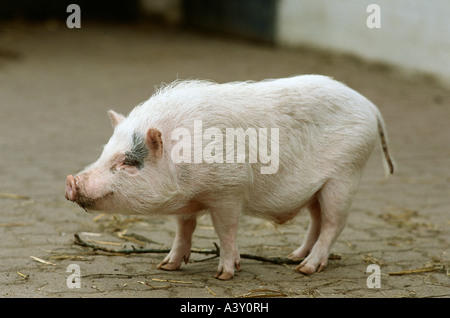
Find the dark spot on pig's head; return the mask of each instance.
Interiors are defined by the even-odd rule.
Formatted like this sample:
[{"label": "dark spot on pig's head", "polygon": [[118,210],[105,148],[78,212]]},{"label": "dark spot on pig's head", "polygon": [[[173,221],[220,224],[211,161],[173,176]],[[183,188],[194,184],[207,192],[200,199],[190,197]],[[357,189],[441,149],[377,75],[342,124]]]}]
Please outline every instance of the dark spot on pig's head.
[{"label": "dark spot on pig's head", "polygon": [[145,142],[144,137],[135,132],[132,136],[132,146],[131,150],[125,153],[126,157],[123,163],[130,166],[134,166],[139,169],[139,170],[143,168],[145,158],[148,156],[149,152]]}]

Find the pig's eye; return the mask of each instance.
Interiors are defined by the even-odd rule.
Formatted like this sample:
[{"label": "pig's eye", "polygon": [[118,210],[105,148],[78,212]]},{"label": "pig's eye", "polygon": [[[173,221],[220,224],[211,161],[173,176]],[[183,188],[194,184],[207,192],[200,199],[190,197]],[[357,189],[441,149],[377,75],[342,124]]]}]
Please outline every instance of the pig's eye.
[{"label": "pig's eye", "polygon": [[118,171],[125,171],[131,174],[135,174],[140,169],[141,165],[141,163],[137,160],[131,156],[126,153],[125,154],[119,155],[118,156],[114,161],[111,167],[110,166],[110,170],[113,174]]},{"label": "pig's eye", "polygon": [[138,172],[137,163],[133,160],[125,158],[121,163],[115,165],[111,168],[111,172],[115,173],[115,171],[125,171],[129,173],[130,174],[134,174]]}]

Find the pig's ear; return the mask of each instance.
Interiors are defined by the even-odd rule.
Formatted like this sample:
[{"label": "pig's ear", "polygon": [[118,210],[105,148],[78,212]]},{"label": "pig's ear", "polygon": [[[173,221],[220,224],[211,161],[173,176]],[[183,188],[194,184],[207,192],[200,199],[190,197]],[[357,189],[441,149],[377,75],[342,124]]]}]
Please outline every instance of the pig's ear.
[{"label": "pig's ear", "polygon": [[146,137],[146,144],[151,153],[153,153],[155,157],[160,158],[162,158],[163,154],[163,146],[162,135],[161,131],[156,128],[152,127],[148,129]]},{"label": "pig's ear", "polygon": [[113,128],[114,128],[124,120],[125,118],[124,116],[112,110],[109,110],[108,113],[109,117],[110,117]]}]

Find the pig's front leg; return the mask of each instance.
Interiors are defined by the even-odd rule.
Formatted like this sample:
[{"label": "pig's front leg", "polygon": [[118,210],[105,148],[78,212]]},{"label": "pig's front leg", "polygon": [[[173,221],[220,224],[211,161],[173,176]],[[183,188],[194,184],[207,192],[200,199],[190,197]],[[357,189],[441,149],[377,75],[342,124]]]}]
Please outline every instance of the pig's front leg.
[{"label": "pig's front leg", "polygon": [[188,261],[190,256],[192,235],[195,229],[196,225],[196,215],[190,215],[188,216],[177,216],[177,230],[175,238],[171,249],[169,253],[166,257],[161,263],[157,265],[157,268],[165,270],[178,270],[180,267],[183,260],[186,264]]},{"label": "pig's front leg", "polygon": [[220,259],[218,269],[215,277],[221,280],[228,280],[232,278],[234,274],[234,268],[240,270],[240,258],[236,243],[238,220],[241,210],[240,205],[233,204],[225,207],[215,207],[210,209],[212,222],[220,241]]}]

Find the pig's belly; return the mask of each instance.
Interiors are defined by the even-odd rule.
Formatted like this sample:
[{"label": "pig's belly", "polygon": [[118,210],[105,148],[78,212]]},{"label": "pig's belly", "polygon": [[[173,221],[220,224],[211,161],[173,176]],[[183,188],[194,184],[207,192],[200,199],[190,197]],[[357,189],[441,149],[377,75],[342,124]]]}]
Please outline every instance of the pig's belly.
[{"label": "pig's belly", "polygon": [[245,209],[244,212],[245,214],[264,219],[268,219],[278,224],[282,224],[294,218],[301,210],[307,206],[310,200],[300,204],[296,207],[292,209],[283,210],[281,209],[265,210]]},{"label": "pig's belly", "polygon": [[327,180],[326,174],[317,174],[317,176],[298,170],[295,166],[289,171],[286,170],[274,175],[267,175],[263,178],[255,178],[253,188],[247,194],[243,212],[253,216],[266,219],[270,219],[279,224],[285,223],[295,217],[302,209],[306,207],[315,199],[317,194]]},{"label": "pig's belly", "polygon": [[315,197],[317,190],[314,188],[309,191],[300,191],[287,195],[278,195],[274,193],[263,198],[250,198],[247,204],[244,208],[244,213],[258,218],[269,219],[278,224],[282,224],[292,219],[304,208],[308,206]]}]

